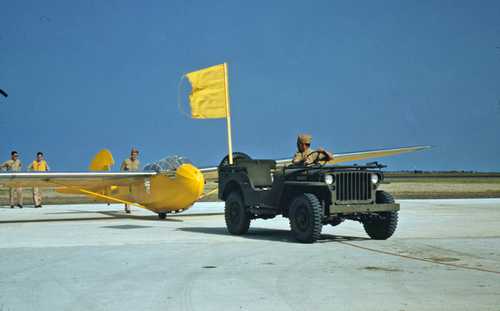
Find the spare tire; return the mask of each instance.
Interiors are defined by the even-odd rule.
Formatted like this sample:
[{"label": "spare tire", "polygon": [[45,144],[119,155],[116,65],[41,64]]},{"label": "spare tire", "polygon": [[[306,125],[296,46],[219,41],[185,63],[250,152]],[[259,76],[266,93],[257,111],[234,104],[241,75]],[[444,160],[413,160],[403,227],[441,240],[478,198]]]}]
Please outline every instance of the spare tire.
[{"label": "spare tire", "polygon": [[[236,163],[238,160],[243,159],[251,160],[251,157],[248,155],[244,153],[240,152],[233,152],[233,163]],[[221,166],[225,166],[229,165],[229,155],[226,155],[222,160],[219,165],[219,167]]]}]

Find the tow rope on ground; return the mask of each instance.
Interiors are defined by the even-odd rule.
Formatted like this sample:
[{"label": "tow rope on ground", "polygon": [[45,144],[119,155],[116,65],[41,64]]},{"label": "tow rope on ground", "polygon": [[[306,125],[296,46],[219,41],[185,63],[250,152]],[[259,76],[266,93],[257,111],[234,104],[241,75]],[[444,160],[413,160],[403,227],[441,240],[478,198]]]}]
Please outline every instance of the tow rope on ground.
[{"label": "tow rope on ground", "polygon": [[483,272],[498,274],[500,275],[500,271],[498,271],[477,267],[471,267],[457,264],[442,262],[434,260],[423,258],[400,254],[381,250],[367,247],[358,245],[350,242],[339,241],[339,243],[353,247],[369,251],[387,255],[400,257],[403,258],[430,263],[443,265],[458,268]]}]

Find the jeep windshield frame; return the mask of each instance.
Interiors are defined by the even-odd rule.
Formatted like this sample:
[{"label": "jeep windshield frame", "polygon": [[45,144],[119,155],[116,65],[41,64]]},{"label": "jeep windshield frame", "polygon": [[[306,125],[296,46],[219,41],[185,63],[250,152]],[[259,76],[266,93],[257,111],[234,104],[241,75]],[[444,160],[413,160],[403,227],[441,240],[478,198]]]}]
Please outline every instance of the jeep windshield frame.
[{"label": "jeep windshield frame", "polygon": [[294,164],[282,167],[284,172],[288,170],[293,170],[293,172],[289,172],[290,174],[313,170],[321,171],[326,170],[380,170],[388,166],[381,164],[380,165],[377,161],[372,163],[368,163],[364,165],[337,165],[333,164],[321,165],[311,165],[307,166],[301,165],[294,165]]}]

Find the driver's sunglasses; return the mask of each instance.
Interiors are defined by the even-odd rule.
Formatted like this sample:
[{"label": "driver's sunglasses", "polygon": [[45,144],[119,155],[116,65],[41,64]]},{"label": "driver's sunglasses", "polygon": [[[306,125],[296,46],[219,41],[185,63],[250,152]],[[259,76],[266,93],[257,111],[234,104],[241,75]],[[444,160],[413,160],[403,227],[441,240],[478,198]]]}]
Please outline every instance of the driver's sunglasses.
[{"label": "driver's sunglasses", "polygon": [[14,154],[11,156],[15,157],[18,157],[18,154]]}]

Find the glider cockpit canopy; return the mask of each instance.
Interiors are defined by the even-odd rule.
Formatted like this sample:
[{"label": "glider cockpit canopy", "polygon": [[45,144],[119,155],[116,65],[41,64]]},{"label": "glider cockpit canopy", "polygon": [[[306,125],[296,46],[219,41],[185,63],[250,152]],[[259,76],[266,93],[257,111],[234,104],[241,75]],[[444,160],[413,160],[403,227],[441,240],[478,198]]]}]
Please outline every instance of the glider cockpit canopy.
[{"label": "glider cockpit canopy", "polygon": [[175,155],[173,156],[169,156],[152,163],[147,164],[144,168],[144,171],[167,172],[175,171],[177,168],[183,164],[192,164],[192,163],[188,158],[180,156]]}]

